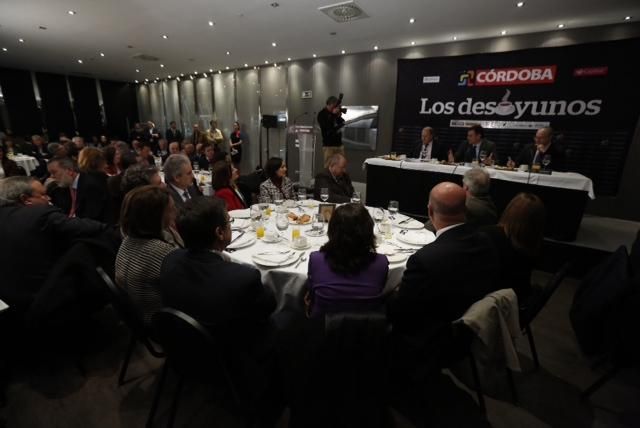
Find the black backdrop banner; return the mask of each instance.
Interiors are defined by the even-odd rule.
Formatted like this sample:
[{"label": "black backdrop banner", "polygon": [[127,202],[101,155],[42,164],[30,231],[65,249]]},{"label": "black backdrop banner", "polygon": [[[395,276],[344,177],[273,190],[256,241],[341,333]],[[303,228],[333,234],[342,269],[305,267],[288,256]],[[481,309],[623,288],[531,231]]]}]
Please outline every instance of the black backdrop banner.
[{"label": "black backdrop banner", "polygon": [[436,129],[441,141],[453,148],[464,139],[467,127],[477,122],[487,128],[487,137],[498,144],[499,157],[503,160],[531,142],[536,129],[545,126],[553,127],[557,135],[570,150],[570,167],[594,179],[599,194],[615,194],[630,142],[640,114],[640,86],[635,84],[637,73],[630,58],[634,52],[640,52],[640,38],[596,43],[553,48],[543,48],[487,54],[399,60],[394,127],[394,150],[402,153],[418,141],[420,128],[430,126]]}]

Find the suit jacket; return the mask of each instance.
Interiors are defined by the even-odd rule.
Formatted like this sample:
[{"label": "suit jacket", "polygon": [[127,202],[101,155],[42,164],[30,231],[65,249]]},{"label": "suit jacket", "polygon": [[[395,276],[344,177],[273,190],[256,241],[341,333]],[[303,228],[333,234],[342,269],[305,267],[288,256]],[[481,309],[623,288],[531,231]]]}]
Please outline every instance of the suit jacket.
[{"label": "suit jacket", "polygon": [[262,285],[260,272],[254,268],[231,262],[224,261],[220,255],[206,250],[200,251],[181,249],[168,254],[162,263],[160,277],[160,288],[164,305],[180,310],[190,315],[206,326],[215,330],[230,341],[239,344],[248,344],[247,339],[258,333],[265,324],[276,305],[274,296],[270,289]]},{"label": "suit jacket", "polygon": [[[444,145],[434,140],[432,141],[431,158],[433,159],[437,159],[440,161],[446,161],[448,158],[448,148]],[[421,139],[415,143],[413,147],[407,156],[411,158],[419,159],[423,143]]]},{"label": "suit jacket", "polygon": [[[167,188],[174,200],[176,207],[179,208],[183,207],[185,202],[183,200],[181,195],[176,191],[172,185],[167,184]],[[192,199],[193,198],[203,195],[195,184],[188,187],[187,190]]]},{"label": "suit jacket", "polygon": [[341,203],[350,202],[352,196],[355,191],[350,178],[346,173],[340,177],[334,178],[328,169],[324,169],[323,171],[316,175],[315,180],[314,198],[317,200],[321,200],[321,188],[328,188],[329,192],[329,197],[328,202],[337,203]]},{"label": "suit jacket", "polygon": [[[477,159],[476,156],[475,147],[466,141],[458,147],[454,157],[456,162],[465,162],[469,163]],[[480,148],[478,151],[478,156],[481,151],[485,151],[488,158],[492,153],[494,161],[498,162],[495,143],[489,140],[483,139],[480,144]]]},{"label": "suit jacket", "polygon": [[394,332],[407,337],[413,337],[417,341],[426,345],[436,340],[449,326],[451,322],[461,317],[472,304],[491,292],[503,288],[500,279],[500,263],[497,251],[486,235],[475,232],[475,227],[465,224],[444,232],[432,243],[425,246],[409,258],[403,277],[396,294],[391,300],[388,307],[388,316],[393,325]]},{"label": "suit jacket", "polygon": [[335,147],[342,146],[342,135],[341,130],[345,123],[345,120],[341,117],[330,112],[325,107],[318,113],[317,118],[318,124],[321,129],[321,131],[323,142],[323,147]]},{"label": "suit jacket", "polygon": [[215,192],[215,196],[225,201],[226,207],[228,211],[242,209],[246,209],[247,205],[245,201],[240,198],[234,189],[227,187],[226,188],[216,189]]},{"label": "suit jacket", "polygon": [[184,137],[183,136],[182,132],[178,129],[175,130],[175,131],[170,128],[169,127],[166,131],[165,135],[166,139],[169,143],[173,142],[177,142],[181,143]]},{"label": "suit jacket", "polygon": [[[94,219],[101,222],[105,222],[111,218],[110,205],[110,197],[107,183],[108,177],[103,173],[80,173],[78,181],[75,217]],[[60,187],[54,184],[49,188],[48,193],[51,198],[54,205],[58,207],[66,214],[70,212],[72,202],[70,188],[66,187]]]},{"label": "suit jacket", "polygon": [[476,196],[468,195],[465,202],[466,214],[466,223],[477,227],[480,226],[494,225],[498,222],[497,210],[490,195],[484,195]]},{"label": "suit jacket", "polygon": [[0,207],[0,262],[0,270],[2,277],[0,284],[0,298],[11,305],[26,307],[45,281],[59,258],[70,248],[76,239],[97,236],[106,229],[106,225],[87,219],[69,219],[67,215],[54,206],[32,206],[10,205]]},{"label": "suit jacket", "polygon": [[[544,155],[549,154],[551,157],[551,162],[548,166],[547,169],[558,171],[567,171],[566,158],[566,151],[561,145],[552,142],[544,154],[540,153],[537,160],[541,164]],[[522,149],[516,160],[516,165],[525,164],[531,166],[537,151],[536,145],[528,145]]]}]

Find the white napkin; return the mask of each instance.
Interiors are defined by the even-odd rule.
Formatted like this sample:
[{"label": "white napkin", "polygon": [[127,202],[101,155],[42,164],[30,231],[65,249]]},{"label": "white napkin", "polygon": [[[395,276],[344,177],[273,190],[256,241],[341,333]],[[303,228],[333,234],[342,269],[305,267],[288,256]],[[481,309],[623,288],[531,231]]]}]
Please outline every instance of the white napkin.
[{"label": "white napkin", "polygon": [[248,208],[246,209],[242,209],[229,211],[229,213],[230,217],[237,218],[250,218],[250,209]]},{"label": "white napkin", "polygon": [[241,246],[247,242],[249,240],[253,239],[253,237],[251,233],[245,232],[241,237],[236,240],[236,239],[239,235],[243,233],[243,231],[233,230],[232,231],[232,237],[231,239],[232,243],[226,247],[233,249],[237,247]]},{"label": "white napkin", "polygon": [[279,264],[285,262],[291,258],[291,253],[282,254],[278,252],[267,252],[263,253],[258,253],[254,255],[254,258],[267,262],[275,264]]},{"label": "white napkin", "polygon": [[251,225],[251,221],[249,219],[239,218],[234,218],[234,220],[231,224],[233,229],[234,228],[238,228],[243,229]]},{"label": "white napkin", "polygon": [[430,233],[426,231],[417,231],[409,230],[404,233],[400,233],[397,235],[399,240],[407,242],[414,245],[425,245],[429,243],[433,240]]}]

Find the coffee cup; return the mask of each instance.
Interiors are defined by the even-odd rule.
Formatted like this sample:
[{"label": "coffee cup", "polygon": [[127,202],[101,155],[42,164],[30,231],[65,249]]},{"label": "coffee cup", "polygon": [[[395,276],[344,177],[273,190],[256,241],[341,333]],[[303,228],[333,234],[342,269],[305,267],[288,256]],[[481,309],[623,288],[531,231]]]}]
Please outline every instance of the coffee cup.
[{"label": "coffee cup", "polygon": [[529,168],[530,167],[526,164],[521,164],[518,169],[520,171],[527,172]]},{"label": "coffee cup", "polygon": [[306,237],[302,236],[300,236],[293,240],[293,246],[296,248],[305,248],[308,244]]}]

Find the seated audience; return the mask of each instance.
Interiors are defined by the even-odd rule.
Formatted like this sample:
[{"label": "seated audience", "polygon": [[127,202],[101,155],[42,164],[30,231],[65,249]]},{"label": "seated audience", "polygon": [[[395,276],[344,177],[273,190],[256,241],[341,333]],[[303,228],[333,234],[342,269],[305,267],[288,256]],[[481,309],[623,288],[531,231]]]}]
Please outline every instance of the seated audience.
[{"label": "seated audience", "polygon": [[164,161],[169,154],[168,149],[168,143],[166,139],[162,138],[158,140],[158,149],[155,155],[160,156],[164,163]]},{"label": "seated audience", "polygon": [[546,170],[567,171],[566,160],[566,151],[561,145],[553,141],[553,129],[549,127],[537,129],[534,139],[534,144],[524,147],[514,163],[511,159],[507,165],[511,167],[516,167],[520,165],[527,165],[531,168],[533,164],[543,165],[544,156],[549,156],[549,164],[541,167]]},{"label": "seated audience", "polygon": [[177,207],[181,208],[184,204],[188,200],[201,195],[201,193],[197,186],[194,185],[194,178],[191,163],[185,155],[170,155],[164,166],[165,182],[169,191],[175,202]]},{"label": "seated audience", "polygon": [[154,166],[155,162],[154,158],[152,154],[152,143],[144,141],[140,143],[140,149],[138,153],[139,163],[148,166]]},{"label": "seated audience", "polygon": [[162,165],[163,163],[163,166],[167,159],[170,155],[180,154],[181,152],[180,147],[180,143],[175,141],[170,143],[168,148],[169,150],[168,154],[162,157]]},{"label": "seated audience", "polygon": [[447,335],[451,322],[461,317],[472,304],[491,292],[501,288],[499,258],[494,246],[486,236],[475,232],[475,228],[465,224],[465,191],[455,183],[444,182],[437,185],[431,190],[428,207],[428,214],[436,230],[436,240],[425,246],[409,258],[402,280],[388,306],[388,316],[400,341],[401,351],[407,359],[406,364],[417,364],[437,357],[436,353],[443,338]]},{"label": "seated audience", "polygon": [[[198,157],[198,165],[201,170],[211,170],[211,169],[216,161],[216,153],[214,149],[213,145],[207,145],[204,149],[203,155]],[[222,153],[221,151],[217,153]]]},{"label": "seated audience", "polygon": [[119,173],[113,177],[109,177],[107,181],[107,186],[110,200],[109,205],[109,210],[110,214],[108,217],[107,223],[112,224],[118,224],[119,222],[121,206],[125,195],[121,189],[121,185],[124,173],[128,169],[132,166],[137,164],[137,156],[127,145],[126,149],[117,148],[119,163]]},{"label": "seated audience", "polygon": [[268,179],[260,184],[260,198],[267,198],[272,201],[276,199],[294,199],[293,185],[290,179],[286,176],[287,172],[287,168],[285,163],[281,158],[273,157],[266,162],[265,171]]},{"label": "seated audience", "polygon": [[13,176],[26,175],[26,172],[22,168],[18,166],[16,162],[8,158],[6,154],[4,145],[0,145],[0,179]]},{"label": "seated audience", "polygon": [[175,121],[171,121],[169,125],[171,126],[166,130],[165,135],[166,139],[169,143],[178,142],[178,143],[182,141],[183,139],[183,135],[180,129],[177,128],[177,125]]},{"label": "seated audience", "polygon": [[72,138],[72,142],[78,151],[78,152],[84,149],[85,147],[85,142],[83,137],[79,136],[76,136]]},{"label": "seated audience", "polygon": [[520,193],[514,197],[503,212],[498,224],[480,229],[489,237],[496,247],[500,256],[502,271],[501,278],[505,288],[513,288],[518,297],[519,303],[524,303],[531,294],[531,274],[541,250],[543,239],[545,216],[545,210],[543,202],[536,195],[528,193]]},{"label": "seated audience", "polygon": [[141,310],[144,316],[145,323],[149,324],[153,314],[162,307],[161,295],[159,287],[161,265],[165,257],[178,248],[164,239],[164,231],[172,225],[175,221],[176,212],[173,200],[165,189],[157,186],[148,185],[136,188],[126,195],[123,203],[121,217],[121,228],[124,238],[116,258],[116,280],[117,284],[128,291]]},{"label": "seated audience", "polygon": [[331,156],[327,161],[327,166],[323,171],[316,175],[315,180],[314,198],[321,201],[321,192],[322,188],[327,188],[329,192],[328,202],[335,203],[341,203],[350,202],[354,189],[351,180],[347,171],[347,160],[344,155],[338,153]]},{"label": "seated audience", "polygon": [[189,160],[192,164],[197,161],[197,155],[195,149],[195,144],[191,143],[188,143],[184,145],[183,149],[183,153]]},{"label": "seated audience", "polygon": [[108,216],[108,205],[109,201],[107,183],[107,176],[102,172],[80,172],[74,162],[68,158],[53,158],[47,166],[53,181],[48,187],[48,191],[53,203],[70,217],[88,218],[104,222]]},{"label": "seated audience", "polygon": [[414,147],[408,155],[409,158],[419,159],[425,161],[429,161],[434,159],[446,161],[448,155],[447,148],[434,140],[434,130],[430,127],[426,127],[422,129],[421,136],[421,140],[415,143]]},{"label": "seated audience", "polygon": [[239,209],[244,209],[248,207],[248,205],[244,197],[236,185],[236,181],[238,177],[238,171],[233,165],[223,161],[219,161],[214,164],[212,174],[212,186],[215,191],[215,196],[225,201],[227,211]]},{"label": "seated audience", "polygon": [[78,168],[81,173],[86,173],[105,174],[106,160],[102,151],[102,150],[95,147],[87,147],[79,153],[78,160]]},{"label": "seated audience", "polygon": [[104,170],[108,177],[112,177],[117,175],[121,172],[118,167],[120,162],[121,153],[115,146],[111,145],[104,148],[103,152],[106,164]]},{"label": "seated audience", "polygon": [[327,233],[329,240],[320,250],[310,253],[308,269],[308,290],[305,301],[310,307],[310,316],[317,317],[332,312],[367,310],[378,308],[382,302],[382,293],[384,289],[389,268],[387,257],[376,253],[375,246],[374,223],[366,208],[361,204],[347,204],[337,208],[331,218]]},{"label": "seated audience", "polygon": [[480,153],[485,151],[486,157],[483,163],[490,165],[497,160],[496,144],[484,138],[484,129],[479,125],[472,125],[467,132],[467,141],[460,144],[454,156],[450,154],[449,157],[449,161],[470,163],[475,161],[480,162]]},{"label": "seated audience", "polygon": [[26,308],[47,278],[57,262],[72,245],[76,239],[99,236],[106,229],[106,225],[87,219],[69,218],[66,214],[50,204],[45,188],[39,181],[31,177],[11,177],[0,180],[0,243],[0,270],[2,277],[0,284],[0,298],[19,311]]},{"label": "seated audience", "polygon": [[135,188],[148,185],[152,185],[162,187],[164,186],[158,170],[155,166],[149,166],[138,164],[136,164],[126,169],[122,175],[121,186],[122,195],[125,195]]}]

